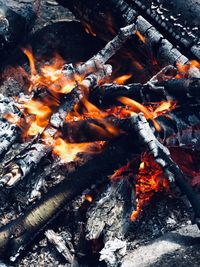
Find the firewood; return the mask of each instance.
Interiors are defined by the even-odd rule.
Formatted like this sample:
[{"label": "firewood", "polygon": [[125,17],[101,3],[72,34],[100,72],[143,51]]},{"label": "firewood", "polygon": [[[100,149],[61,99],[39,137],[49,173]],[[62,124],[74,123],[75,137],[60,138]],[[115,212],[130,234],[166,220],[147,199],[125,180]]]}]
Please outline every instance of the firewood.
[{"label": "firewood", "polygon": [[137,115],[132,117],[132,124],[138,139],[143,146],[147,149],[164,172],[173,187],[173,183],[176,184],[181,191],[181,193],[185,195],[191,204],[194,214],[194,221],[200,228],[200,196],[193,189],[186,179],[183,173],[175,162],[171,159],[169,150],[161,144],[153,133],[146,119],[141,113]]},{"label": "firewood", "polygon": [[163,32],[165,31],[179,44],[183,47],[189,49],[193,55],[200,59],[200,53],[195,49],[196,43],[198,47],[199,35],[197,30],[199,23],[199,15],[200,7],[199,3],[195,2],[195,9],[193,1],[188,1],[181,4],[178,0],[173,1],[173,3],[168,3],[170,2],[163,0],[162,4],[154,1],[138,0],[135,1],[131,0],[127,0],[127,2],[133,7],[139,8],[140,14],[144,14],[144,16],[148,18],[153,20],[161,28]]},{"label": "firewood", "polygon": [[[92,142],[97,141],[108,141],[113,140],[120,135],[129,134],[132,127],[131,118],[119,119],[114,116],[109,116],[103,121],[96,119],[90,119],[71,122],[65,122],[60,130],[64,139],[70,143]],[[4,167],[4,172],[0,179],[0,184],[8,188],[14,186],[19,180],[23,179],[32,171],[37,168],[42,159],[51,153],[52,149],[51,144],[45,144],[41,137],[33,141],[32,143],[13,159]],[[199,105],[186,105],[188,106],[177,108],[166,115],[161,115],[154,120],[160,124],[160,131],[157,131],[154,127],[150,120],[150,125],[152,130],[155,134],[165,145],[169,143],[177,142],[177,138],[182,135],[183,130],[193,127],[200,123],[200,118]],[[49,134],[53,137],[57,132],[57,130],[49,125],[44,132]],[[105,126],[105,122],[107,123],[116,129],[118,133],[117,135],[110,133]],[[190,144],[185,142],[185,146]]]},{"label": "firewood", "polygon": [[0,247],[1,257],[9,257],[13,256],[10,260],[15,260],[23,249],[32,241],[51,220],[53,220],[62,208],[66,204],[83,191],[94,183],[107,180],[107,176],[112,174],[113,170],[119,167],[119,165],[124,164],[131,157],[133,149],[132,142],[130,139],[126,138],[126,142],[123,138],[109,145],[101,154],[95,156],[89,161],[74,172],[70,173],[66,179],[52,189],[23,215],[9,224],[0,228]]},{"label": "firewood", "polygon": [[0,1],[0,12],[1,16],[0,21],[0,52],[1,60],[5,59],[12,50],[12,49],[17,47],[21,43],[22,43],[33,25],[39,8],[39,4],[40,0],[33,1],[27,0],[29,1],[17,1],[10,0],[6,1]]},{"label": "firewood", "polygon": [[16,142],[20,135],[20,130],[18,126],[13,123],[11,123],[4,119],[5,116],[11,114],[18,116],[21,116],[21,114],[19,110],[16,106],[14,100],[14,99],[0,95],[0,124],[1,128],[0,139],[0,156],[2,156],[10,147],[14,142]]},{"label": "firewood", "polygon": [[[113,32],[120,27],[122,27],[128,23],[136,21],[137,30],[143,35],[146,40],[146,44],[150,50],[161,66],[165,66],[166,64],[170,64],[174,65],[178,62],[185,64],[188,62],[188,58],[183,55],[176,47],[177,41],[173,44],[168,41],[159,31],[142,16],[138,13],[137,9],[126,3],[128,1],[120,0],[99,1],[99,0],[94,1],[88,0],[83,2],[79,0],[74,0],[68,1],[58,0],[58,2],[71,9],[75,16],[80,19],[85,26],[89,25],[91,31],[103,38],[108,38],[109,32],[112,37]],[[199,77],[199,72],[198,75],[192,73],[195,77]],[[108,33],[105,33],[104,29],[108,29]],[[105,19],[107,16],[109,19]]]},{"label": "firewood", "polygon": [[124,96],[131,98],[141,103],[162,101],[163,100],[174,100],[179,104],[183,103],[184,104],[188,102],[194,103],[199,101],[200,80],[195,78],[191,79],[181,78],[183,79],[174,79],[167,81],[157,82],[152,85],[151,83],[141,84],[137,83],[135,84],[119,85],[114,83],[112,84],[105,84],[101,86],[96,88],[92,91],[89,98],[97,104],[101,103],[105,105],[110,104],[116,101],[117,97]]}]

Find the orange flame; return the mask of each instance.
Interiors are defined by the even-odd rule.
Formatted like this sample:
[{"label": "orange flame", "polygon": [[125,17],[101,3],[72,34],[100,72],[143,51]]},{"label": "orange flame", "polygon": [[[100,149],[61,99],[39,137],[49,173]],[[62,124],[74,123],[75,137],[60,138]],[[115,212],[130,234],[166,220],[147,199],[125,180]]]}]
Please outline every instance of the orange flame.
[{"label": "orange flame", "polygon": [[[79,144],[69,143],[65,142],[62,138],[58,138],[54,140],[53,149],[53,153],[61,158],[63,162],[68,163],[74,161],[79,153],[83,153],[85,152],[90,153],[94,153],[99,151],[100,150],[101,150],[103,143],[99,142],[89,143],[77,143]],[[96,152],[95,150],[96,148]]]},{"label": "orange flame", "polygon": [[181,78],[188,74],[189,72],[192,68],[196,68],[196,69],[200,70],[200,62],[199,62],[196,60],[192,60],[190,61],[186,64],[183,64],[179,62],[176,63],[176,66],[179,72],[176,77],[177,78]]},{"label": "orange flame", "polygon": [[149,201],[156,192],[160,192],[164,190],[169,190],[169,183],[164,174],[160,166],[154,161],[153,157],[146,153],[145,152],[142,156],[142,161],[140,165],[139,171],[136,177],[135,176],[136,190],[136,205],[137,203],[135,210],[131,215],[131,220],[134,221],[138,216],[142,210],[142,208],[145,204],[149,202]]},{"label": "orange flame", "polygon": [[85,200],[86,200],[90,203],[94,202],[93,201],[93,197],[90,195],[86,194],[85,196]]},{"label": "orange flame", "polygon": [[115,79],[114,82],[121,85],[125,84],[132,76],[132,74],[127,74],[123,75]]},{"label": "orange flame", "polygon": [[137,33],[135,33],[143,43],[146,43],[146,40],[144,36],[138,31],[135,32]]},{"label": "orange flame", "polygon": [[161,129],[159,124],[158,122],[154,120],[154,116],[145,106],[141,104],[136,101],[126,97],[119,97],[118,100],[122,103],[126,105],[131,106],[134,110],[132,111],[138,111],[138,110],[144,113],[144,114],[147,119],[151,119],[153,121],[155,128],[159,131]]},{"label": "orange flame", "polygon": [[[76,85],[75,80],[73,81],[69,81],[62,71],[62,68],[65,62],[64,61],[58,54],[55,54],[52,64],[46,65],[40,67],[40,73],[37,72],[35,64],[35,60],[32,51],[24,48],[23,51],[27,57],[28,57],[31,71],[31,72],[30,80],[31,84],[29,88],[30,93],[32,91],[34,87],[39,87],[43,86],[49,89],[50,91],[58,93],[62,93],[66,94],[72,91],[72,90]],[[81,80],[80,76],[75,78],[77,78]]]}]

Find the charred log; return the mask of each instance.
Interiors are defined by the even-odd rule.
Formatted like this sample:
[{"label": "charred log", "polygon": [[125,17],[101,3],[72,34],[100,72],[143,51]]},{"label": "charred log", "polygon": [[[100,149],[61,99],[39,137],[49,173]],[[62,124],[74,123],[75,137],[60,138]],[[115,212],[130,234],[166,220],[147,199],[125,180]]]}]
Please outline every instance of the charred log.
[{"label": "charred log", "polygon": [[[168,64],[174,65],[178,62],[181,62],[183,64],[187,63],[188,59],[176,48],[177,42],[174,43],[174,45],[167,40],[158,30],[143,17],[139,13],[136,9],[131,7],[127,2],[128,1],[120,0],[100,1],[96,0],[95,2],[90,0],[82,2],[83,1],[75,0],[67,1],[59,0],[59,2],[65,6],[69,7],[76,16],[82,21],[85,26],[89,25],[90,30],[103,38],[107,38],[109,34],[105,34],[101,29],[108,29],[111,37],[116,29],[132,22],[136,22],[137,29],[146,39],[146,44],[151,51],[152,54],[162,66]],[[106,17],[111,18],[106,20]]]},{"label": "charred log", "polygon": [[180,104],[190,102],[194,103],[197,101],[199,101],[200,81],[199,79],[182,79],[175,79],[167,81],[158,82],[152,85],[151,83],[141,84],[120,85],[114,84],[106,84],[93,90],[90,96],[91,100],[98,104],[102,103],[106,105],[106,104],[110,104],[109,105],[115,101],[117,97],[124,96],[131,98],[141,103],[161,101],[164,100],[172,100],[176,101]]},{"label": "charred log", "polygon": [[176,0],[171,3],[165,0],[159,3],[158,1],[154,0],[155,1],[139,0],[134,1],[132,0],[126,0],[126,2],[130,4],[131,7],[135,8],[149,20],[158,28],[167,35],[169,36],[180,44],[185,48],[189,48],[193,55],[200,59],[199,51],[195,50],[196,45],[199,41],[199,34],[197,30],[199,23],[199,15],[200,7],[199,3],[192,0],[182,3],[180,1]]},{"label": "charred log", "polygon": [[[106,150],[89,161],[74,172],[69,174],[65,180],[46,194],[43,198],[34,205],[23,215],[16,220],[7,225],[3,226],[0,231],[0,249],[2,257],[9,256],[9,257],[14,256],[10,259],[14,260],[18,257],[20,253],[41,231],[47,224],[54,219],[64,205],[94,183],[102,180],[106,180],[108,175],[112,173],[114,169],[118,168],[119,164],[124,164],[131,156],[133,149],[130,139],[126,138],[126,142],[122,139],[110,145]],[[113,161],[109,161],[112,157]]]},{"label": "charred log", "polygon": [[156,162],[160,165],[166,176],[171,183],[171,185],[176,184],[181,191],[181,193],[185,195],[191,204],[194,212],[194,221],[200,228],[200,196],[194,191],[192,187],[187,181],[183,173],[175,162],[171,158],[169,150],[161,144],[153,133],[147,121],[143,115],[140,114],[132,117],[132,124],[138,139],[143,146],[147,149],[154,158]]},{"label": "charred log", "polygon": [[0,23],[0,53],[1,59],[4,59],[10,51],[14,48],[20,43],[22,43],[24,39],[27,35],[33,25],[36,18],[36,14],[39,8],[39,0],[34,1],[16,1],[10,0],[8,1],[0,1],[0,16],[1,14]]}]

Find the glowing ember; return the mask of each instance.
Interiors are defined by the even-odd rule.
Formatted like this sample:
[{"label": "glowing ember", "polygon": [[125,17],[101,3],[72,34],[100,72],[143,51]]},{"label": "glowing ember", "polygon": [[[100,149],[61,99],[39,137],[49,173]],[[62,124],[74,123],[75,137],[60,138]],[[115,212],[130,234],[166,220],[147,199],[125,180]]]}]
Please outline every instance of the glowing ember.
[{"label": "glowing ember", "polygon": [[141,211],[143,206],[147,203],[156,192],[162,192],[163,190],[167,190],[169,189],[169,185],[168,181],[165,177],[163,172],[160,166],[156,163],[155,162],[151,156],[146,153],[142,155],[142,161],[140,165],[139,171],[135,178],[136,190],[136,203],[137,205],[135,210],[131,215],[131,219],[132,221],[136,219]]},{"label": "glowing ember", "polygon": [[168,181],[165,177],[163,172],[160,166],[154,161],[153,157],[146,153],[141,156],[141,161],[137,175],[133,174],[134,162],[134,161],[129,162],[128,164],[124,166],[119,169],[111,176],[111,180],[114,181],[118,180],[124,177],[130,178],[134,175],[134,180],[136,191],[136,207],[131,216],[131,220],[134,221],[138,216],[142,210],[142,207],[149,202],[149,201],[155,193],[160,192],[164,190],[169,190],[169,185]]},{"label": "glowing ember", "polygon": [[93,199],[94,198],[90,195],[86,194],[85,196],[85,200],[86,200],[90,203],[92,203]]}]

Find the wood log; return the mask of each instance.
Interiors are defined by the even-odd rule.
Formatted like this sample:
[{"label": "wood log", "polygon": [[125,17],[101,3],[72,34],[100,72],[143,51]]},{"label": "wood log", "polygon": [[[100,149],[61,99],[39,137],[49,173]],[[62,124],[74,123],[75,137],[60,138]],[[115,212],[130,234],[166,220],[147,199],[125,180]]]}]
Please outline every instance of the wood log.
[{"label": "wood log", "polygon": [[175,79],[167,81],[159,82],[152,85],[151,83],[141,84],[138,83],[134,84],[121,85],[115,84],[105,84],[101,86],[94,89],[91,93],[90,97],[91,101],[92,101],[98,105],[102,104],[105,105],[109,105],[116,101],[117,97],[124,96],[131,98],[141,103],[154,102],[159,102],[165,100],[173,100],[180,104],[184,104],[188,102],[193,103],[198,102],[200,97],[200,79],[188,79],[182,78],[184,79]]},{"label": "wood log", "polygon": [[[177,61],[183,64],[187,63],[188,59],[179,51],[175,47],[177,43],[173,44],[168,41],[160,32],[134,9],[127,4],[125,0],[116,0],[102,1],[96,0],[95,2],[89,0],[82,2],[79,0],[73,0],[69,1],[59,0],[58,2],[70,8],[75,15],[82,21],[85,26],[89,25],[91,31],[100,36],[104,38],[108,38],[109,32],[111,36],[115,29],[127,24],[134,21],[136,22],[136,26],[139,32],[144,36],[146,40],[146,44],[150,50],[153,58],[155,58],[159,62],[161,66],[165,66],[166,64],[170,64],[175,65]],[[106,20],[105,17],[112,18]],[[105,31],[106,28],[109,31]]]},{"label": "wood log", "polygon": [[[70,143],[76,143],[100,141],[108,141],[116,139],[118,136],[123,135],[130,134],[132,126],[131,122],[132,118],[119,119],[114,116],[110,116],[104,119],[106,120],[91,119],[69,122],[65,122],[60,130],[60,132],[65,140]],[[52,149],[51,145],[46,144],[41,136],[41,139],[37,139],[32,142],[31,145],[23,150],[5,166],[4,171],[0,179],[0,185],[8,188],[13,186],[28,175],[32,171],[37,168],[38,165],[44,157],[51,153]],[[177,143],[177,139],[181,136],[183,131],[196,125],[200,124],[200,112],[199,105],[187,105],[184,107],[180,107],[172,111],[167,113],[167,116],[163,115],[159,116],[155,120],[160,126],[160,131],[156,130],[152,121],[149,121],[152,130],[157,137],[164,145],[175,143]],[[54,137],[57,135],[57,129],[49,127],[44,131]],[[107,128],[108,125],[115,129],[114,133],[110,132]],[[191,145],[185,138],[185,145]],[[140,148],[136,141],[135,147]]]},{"label": "wood log", "polygon": [[132,125],[138,141],[140,140],[140,144],[144,146],[147,149],[164,172],[167,179],[170,181],[171,185],[176,184],[181,191],[181,193],[185,195],[189,201],[193,209],[194,215],[194,221],[200,229],[200,195],[197,193],[195,191],[185,178],[185,176],[178,166],[171,158],[169,150],[161,144],[153,133],[146,119],[141,113],[137,115],[132,117]]},{"label": "wood log", "polygon": [[9,257],[14,256],[10,259],[14,261],[25,248],[41,231],[47,224],[52,221],[59,212],[63,206],[83,191],[94,183],[100,182],[102,180],[107,181],[107,176],[112,174],[113,170],[117,169],[121,165],[125,164],[127,160],[132,156],[133,146],[131,139],[126,138],[127,140],[121,139],[108,146],[101,154],[94,156],[94,158],[79,168],[74,172],[70,173],[66,179],[52,189],[41,199],[28,210],[25,214],[20,216],[17,220],[12,221],[11,223],[0,228],[0,253],[1,257]]},{"label": "wood log", "polygon": [[12,49],[17,47],[20,42],[22,44],[25,38],[28,34],[36,18],[37,13],[39,9],[39,4],[40,0],[30,1],[32,0],[24,1],[16,1],[12,0],[4,1],[0,0],[0,52],[1,60],[5,59],[8,55],[8,54]]},{"label": "wood log", "polygon": [[140,14],[142,15],[164,34],[166,36],[170,36],[169,38],[176,42],[180,45],[185,49],[189,49],[192,55],[200,59],[200,49],[198,52],[195,48],[197,45],[199,48],[199,41],[200,36],[198,30],[197,30],[200,25],[199,20],[200,5],[199,2],[193,0],[185,1],[175,0],[170,2],[166,0],[159,1],[137,0],[125,0],[132,7],[138,9]]}]

